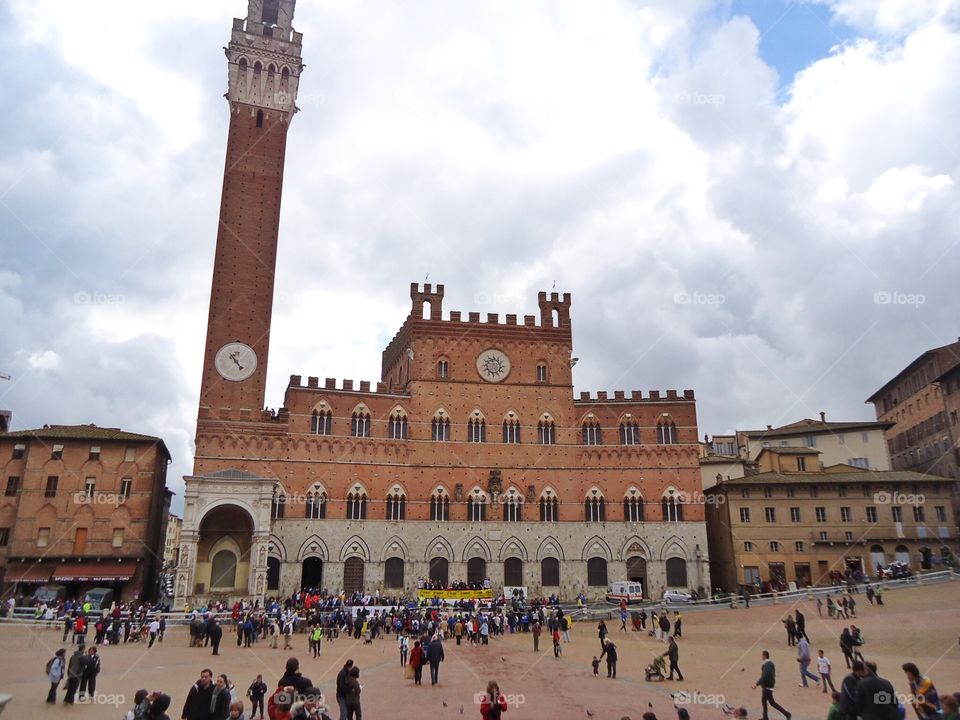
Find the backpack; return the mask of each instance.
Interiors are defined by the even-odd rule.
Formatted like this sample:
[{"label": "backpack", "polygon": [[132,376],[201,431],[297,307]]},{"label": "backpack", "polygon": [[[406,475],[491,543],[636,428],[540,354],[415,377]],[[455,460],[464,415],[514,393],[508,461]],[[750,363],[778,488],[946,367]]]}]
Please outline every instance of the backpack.
[{"label": "backpack", "polygon": [[45,675],[49,675],[56,660],[58,656],[55,656],[48,660],[45,667]]}]

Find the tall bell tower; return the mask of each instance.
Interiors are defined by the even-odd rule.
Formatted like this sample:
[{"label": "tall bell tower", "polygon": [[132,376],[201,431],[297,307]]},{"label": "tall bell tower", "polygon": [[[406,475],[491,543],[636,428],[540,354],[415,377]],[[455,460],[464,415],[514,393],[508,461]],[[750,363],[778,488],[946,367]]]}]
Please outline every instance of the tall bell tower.
[{"label": "tall bell tower", "polygon": [[198,437],[201,425],[221,421],[259,420],[264,403],[287,129],[294,114],[300,73],[302,35],[291,28],[296,0],[249,0],[247,17],[234,19],[230,43],[225,49],[228,65],[228,90],[225,96],[229,104],[230,117],[198,417]]}]

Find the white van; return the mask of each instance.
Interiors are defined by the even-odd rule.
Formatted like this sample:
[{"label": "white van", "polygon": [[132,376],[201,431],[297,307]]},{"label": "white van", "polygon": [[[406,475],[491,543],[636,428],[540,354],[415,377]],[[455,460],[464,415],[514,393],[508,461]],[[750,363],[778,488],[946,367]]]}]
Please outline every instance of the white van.
[{"label": "white van", "polygon": [[643,602],[643,596],[642,585],[638,582],[629,582],[614,582],[610,587],[606,595],[606,600],[611,603],[620,604],[621,601],[625,601],[628,605]]}]

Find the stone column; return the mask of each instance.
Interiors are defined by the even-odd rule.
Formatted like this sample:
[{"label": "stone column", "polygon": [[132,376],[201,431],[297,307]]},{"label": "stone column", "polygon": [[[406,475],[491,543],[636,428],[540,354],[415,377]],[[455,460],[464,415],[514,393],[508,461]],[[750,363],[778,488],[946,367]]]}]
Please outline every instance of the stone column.
[{"label": "stone column", "polygon": [[178,565],[175,574],[175,588],[174,609],[182,610],[186,603],[193,597],[194,581],[194,572],[197,553],[198,533],[182,531]]},{"label": "stone column", "polygon": [[265,532],[255,532],[251,539],[248,585],[247,594],[255,604],[259,602],[262,608],[265,601],[267,579],[267,563],[269,547],[269,534]]}]

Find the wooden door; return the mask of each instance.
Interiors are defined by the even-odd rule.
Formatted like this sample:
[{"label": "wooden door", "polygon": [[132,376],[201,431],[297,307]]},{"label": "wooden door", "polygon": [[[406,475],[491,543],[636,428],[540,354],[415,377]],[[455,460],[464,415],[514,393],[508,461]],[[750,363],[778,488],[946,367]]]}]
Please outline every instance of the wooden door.
[{"label": "wooden door", "polygon": [[87,528],[76,528],[75,539],[73,553],[75,555],[83,555],[85,552],[88,530]]}]

